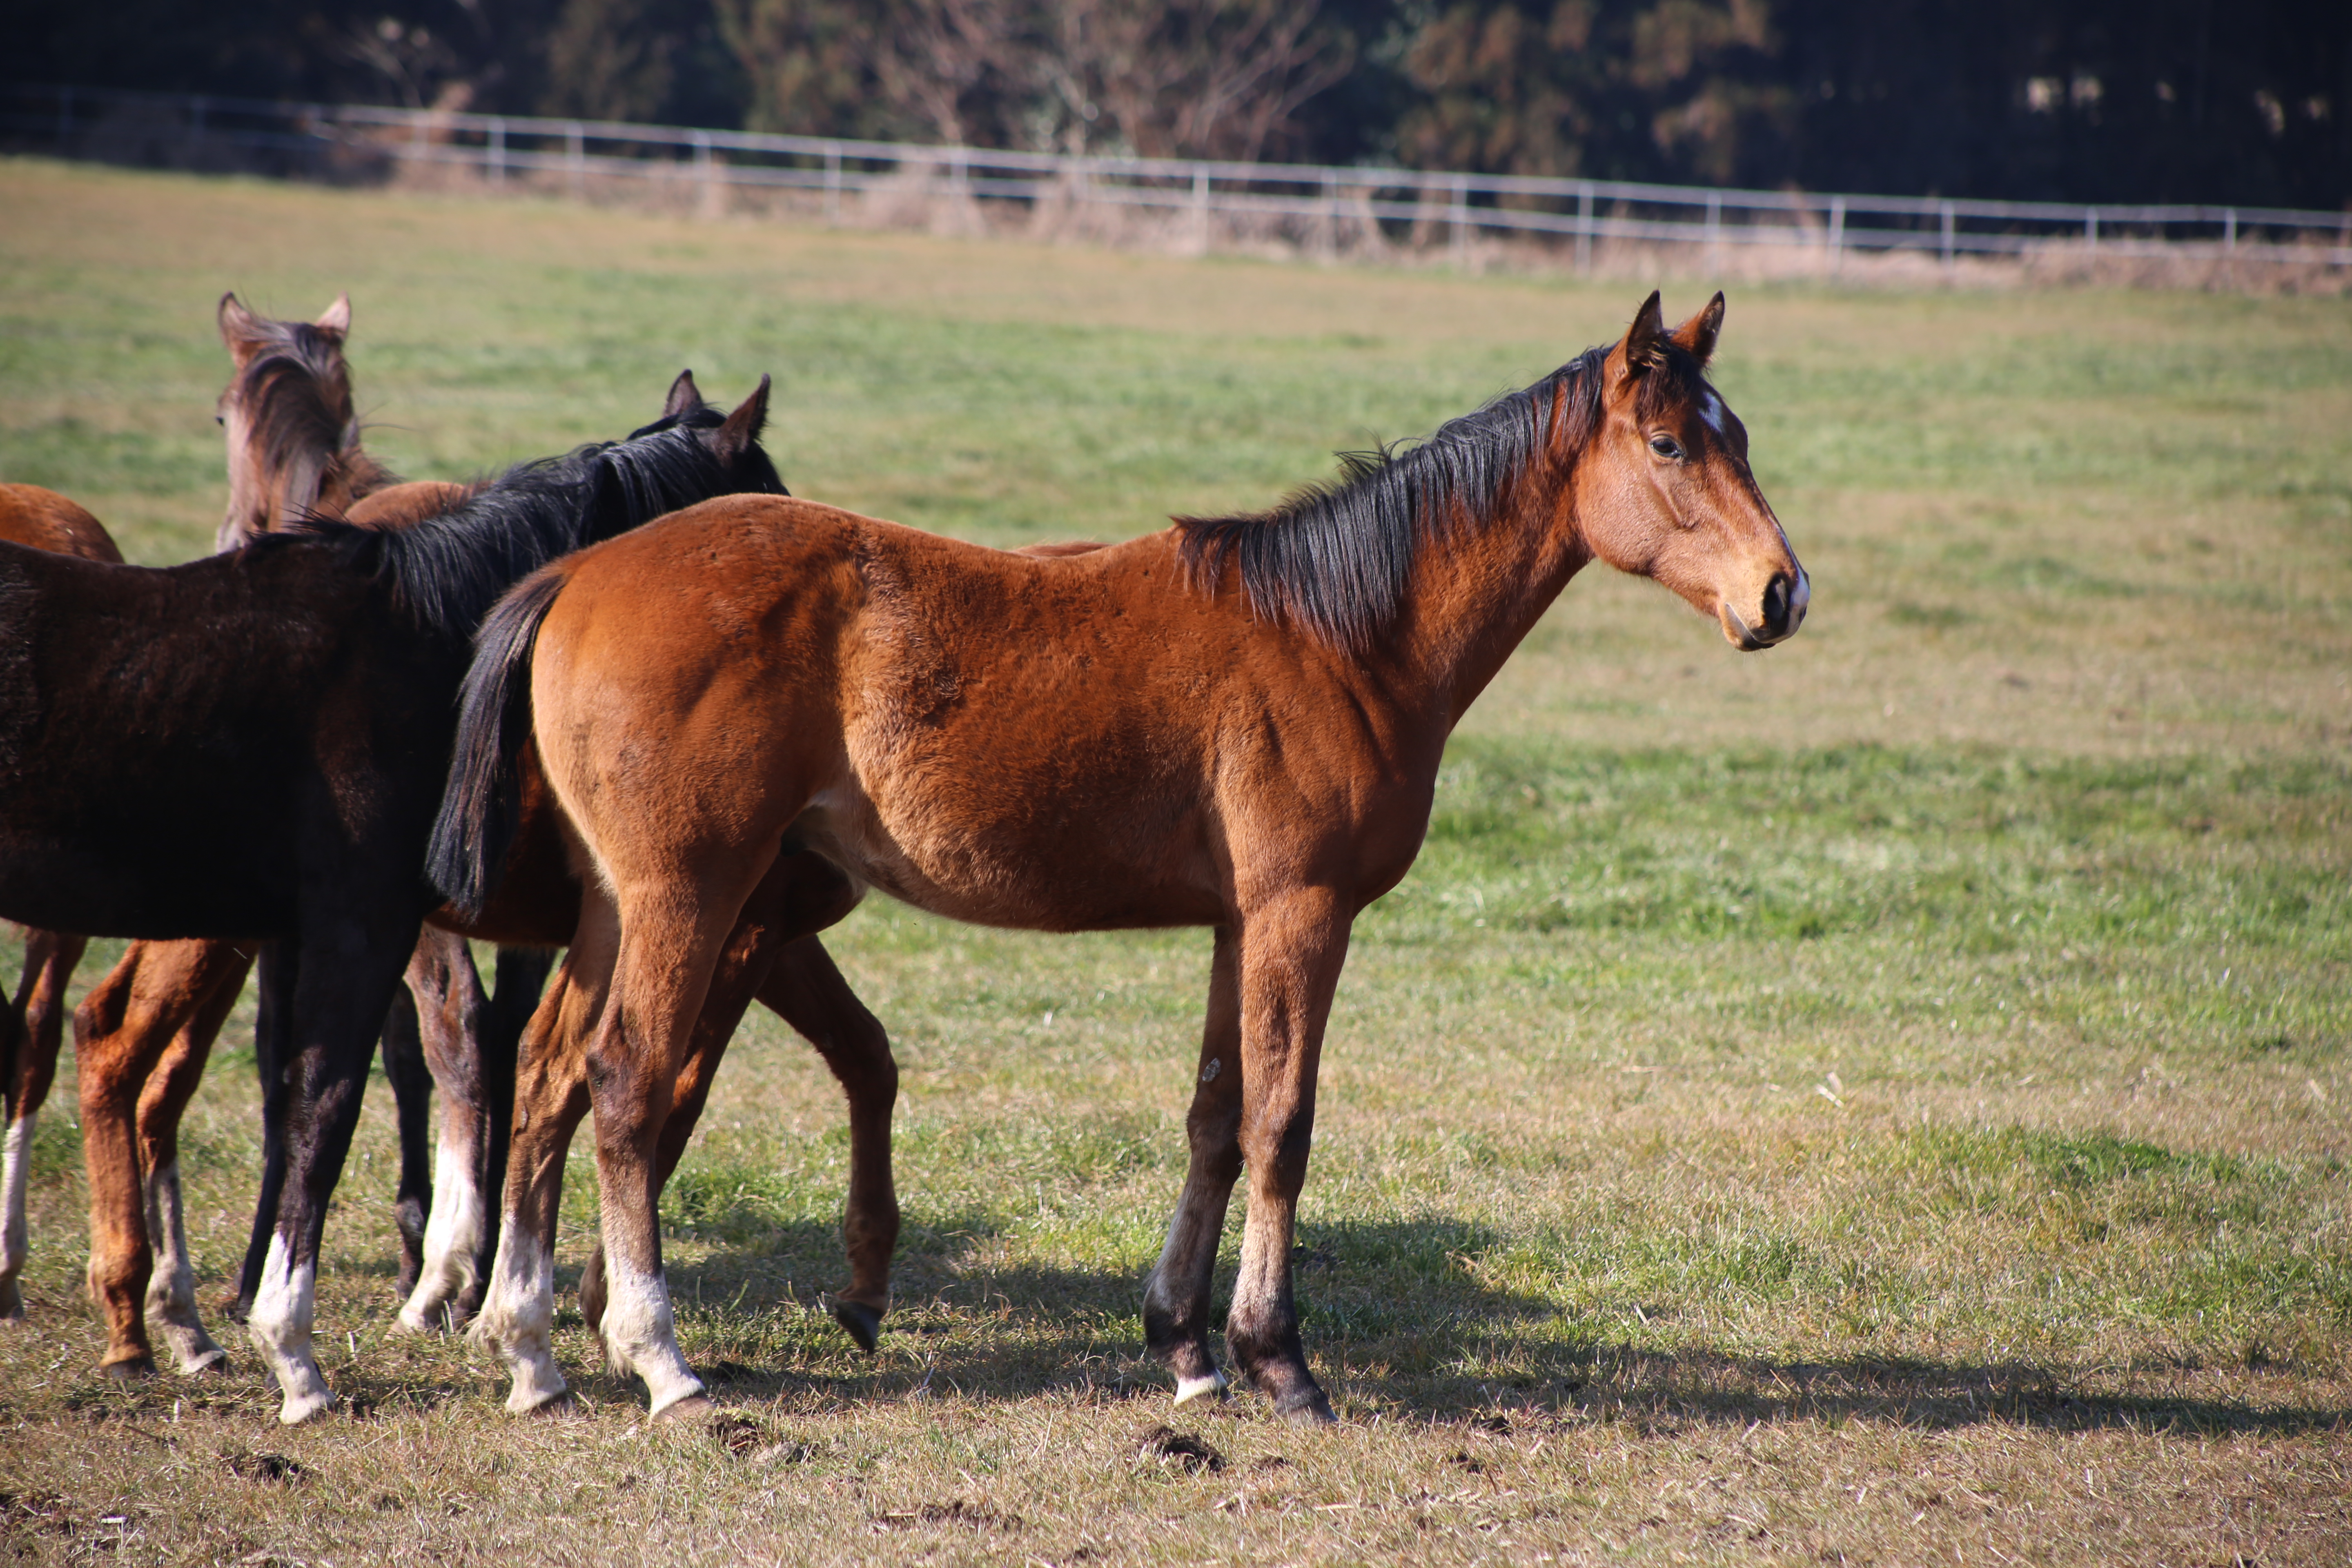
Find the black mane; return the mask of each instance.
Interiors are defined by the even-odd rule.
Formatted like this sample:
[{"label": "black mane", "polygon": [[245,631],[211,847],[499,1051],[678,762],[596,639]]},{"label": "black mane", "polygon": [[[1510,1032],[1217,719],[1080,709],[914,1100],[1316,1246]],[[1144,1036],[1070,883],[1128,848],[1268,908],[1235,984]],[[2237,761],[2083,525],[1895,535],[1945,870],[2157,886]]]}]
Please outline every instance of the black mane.
[{"label": "black mane", "polygon": [[1475,517],[1487,513],[1547,449],[1546,422],[1556,394],[1564,400],[1569,450],[1580,447],[1597,424],[1602,365],[1610,348],[1593,348],[1528,387],[1498,397],[1475,412],[1448,422],[1424,441],[1340,455],[1340,479],[1302,490],[1267,512],[1215,519],[1177,517],[1184,563],[1194,583],[1213,585],[1228,561],[1237,563],[1243,588],[1255,613],[1271,618],[1288,616],[1331,645],[1360,653],[1394,621],[1422,548],[1444,535],[1459,510]]},{"label": "black mane", "polygon": [[549,561],[710,497],[749,489],[786,494],[764,451],[754,441],[731,468],[714,454],[698,434],[724,423],[723,412],[705,406],[644,428],[622,442],[588,445],[566,455],[518,465],[455,509],[398,530],[377,530],[330,519],[310,519],[275,539],[328,541],[391,582],[401,605],[427,628],[469,641],[490,605],[516,582]]}]

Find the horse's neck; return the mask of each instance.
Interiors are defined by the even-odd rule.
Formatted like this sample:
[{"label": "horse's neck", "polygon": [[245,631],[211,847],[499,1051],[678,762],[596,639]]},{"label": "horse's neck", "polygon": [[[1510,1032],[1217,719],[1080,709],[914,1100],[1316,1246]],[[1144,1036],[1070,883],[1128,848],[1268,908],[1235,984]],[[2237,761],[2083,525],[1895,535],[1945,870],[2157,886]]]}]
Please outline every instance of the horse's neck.
[{"label": "horse's neck", "polygon": [[1420,553],[1395,637],[1380,657],[1397,669],[1432,715],[1450,728],[1492,679],[1590,556],[1570,518],[1568,474],[1546,471],[1526,475],[1515,484],[1507,512],[1493,516],[1464,515],[1441,539],[1428,543]]}]

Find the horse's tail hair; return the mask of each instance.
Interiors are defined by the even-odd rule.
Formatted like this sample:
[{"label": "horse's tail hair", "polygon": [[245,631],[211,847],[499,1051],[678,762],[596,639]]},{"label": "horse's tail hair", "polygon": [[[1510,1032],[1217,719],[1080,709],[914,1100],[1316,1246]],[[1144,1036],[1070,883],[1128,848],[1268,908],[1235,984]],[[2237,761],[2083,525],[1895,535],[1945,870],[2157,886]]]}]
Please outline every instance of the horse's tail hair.
[{"label": "horse's tail hair", "polygon": [[560,569],[536,572],[503,596],[485,617],[477,635],[475,658],[464,681],[448,779],[428,850],[427,875],[434,886],[467,920],[479,917],[494,890],[520,828],[522,786],[515,761],[530,731],[530,678],[531,652],[539,629],[566,580]]}]

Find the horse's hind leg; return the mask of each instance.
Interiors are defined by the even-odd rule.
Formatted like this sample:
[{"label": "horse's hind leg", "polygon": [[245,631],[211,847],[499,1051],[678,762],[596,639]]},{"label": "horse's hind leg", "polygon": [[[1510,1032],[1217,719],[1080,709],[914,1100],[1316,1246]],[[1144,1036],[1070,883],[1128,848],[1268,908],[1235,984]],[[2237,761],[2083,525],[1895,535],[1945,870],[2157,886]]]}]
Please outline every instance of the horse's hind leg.
[{"label": "horse's hind leg", "polygon": [[[738,923],[714,971],[702,1010],[695,1024],[687,1060],[676,1077],[667,1115],[656,1145],[653,1191],[656,1201],[680,1160],[705,1106],[719,1064],[749,1004],[776,962],[781,943],[774,921],[748,915]],[[601,1239],[583,1271],[578,1291],[583,1318],[603,1343],[603,1321],[608,1300],[608,1282],[604,1250]],[[622,1373],[633,1370],[606,1344],[607,1364]]]},{"label": "horse's hind leg", "polygon": [[194,999],[194,1013],[178,1031],[139,1094],[137,1126],[147,1232],[156,1260],[144,1301],[147,1319],[158,1326],[182,1373],[193,1374],[226,1367],[227,1353],[205,1331],[195,1306],[194,1276],[187,1247],[178,1154],[178,1131],[187,1106],[198,1087],[213,1043],[240,994],[247,965],[232,961],[216,964],[207,990]]},{"label": "horse's hind leg", "polygon": [[1193,1098],[1187,1122],[1190,1160],[1186,1181],[1160,1261],[1146,1286],[1144,1321],[1147,1346],[1177,1380],[1176,1404],[1223,1392],[1228,1384],[1209,1348],[1208,1334],[1213,1274],[1231,1192],[1242,1168],[1242,1084],[1237,945],[1230,927],[1216,931],[1208,1008]]},{"label": "horse's hind leg", "polygon": [[843,1234],[852,1272],[852,1286],[835,1299],[834,1316],[864,1351],[875,1351],[881,1321],[888,1308],[890,1266],[901,1221],[892,1175],[891,1125],[899,1076],[886,1031],[847,984],[819,942],[812,936],[792,942],[778,955],[758,996],[814,1046],[838,1080],[848,1100],[851,1164]]},{"label": "horse's hind leg", "polygon": [[329,1205],[359,1119],[366,1076],[382,1024],[420,931],[420,914],[404,887],[369,887],[366,877],[314,870],[314,887],[333,891],[333,900],[305,910],[287,1037],[273,1058],[285,1064],[286,1176],[262,1275],[247,1320],[248,1332],[277,1379],[283,1399],[279,1419],[288,1426],[310,1419],[334,1404],[311,1350],[318,1258]]},{"label": "horse's hind leg", "polygon": [[5,1071],[0,1071],[0,1093],[5,1100],[6,1131],[0,1142],[0,1321],[24,1316],[19,1277],[29,1250],[26,1205],[33,1139],[39,1111],[50,1089],[62,1040],[67,985],[86,948],[87,939],[77,935],[26,929],[25,980],[3,1026],[14,1036],[14,1053],[5,1053]]},{"label": "horse's hind leg", "polygon": [[704,876],[661,875],[625,888],[612,995],[590,1043],[587,1063],[597,1130],[596,1155],[609,1285],[602,1329],[609,1358],[644,1378],[655,1415],[700,1401],[704,1389],[679,1351],[662,1262],[656,1209],[659,1142],[673,1106],[673,1093],[697,1049],[696,1025],[715,969],[751,887],[740,881],[741,861],[715,855]]},{"label": "horse's hind leg", "polygon": [[[152,1265],[147,1220],[147,1173],[141,1157],[141,1109],[148,1085],[166,1053],[217,989],[233,1000],[251,960],[226,942],[135,942],[108,975],[85,998],[75,1017],[79,1100],[90,1205],[89,1286],[108,1321],[109,1344],[101,1367],[110,1371],[145,1370],[152,1365],[142,1308]],[[187,1070],[201,1071],[201,1058]]]}]

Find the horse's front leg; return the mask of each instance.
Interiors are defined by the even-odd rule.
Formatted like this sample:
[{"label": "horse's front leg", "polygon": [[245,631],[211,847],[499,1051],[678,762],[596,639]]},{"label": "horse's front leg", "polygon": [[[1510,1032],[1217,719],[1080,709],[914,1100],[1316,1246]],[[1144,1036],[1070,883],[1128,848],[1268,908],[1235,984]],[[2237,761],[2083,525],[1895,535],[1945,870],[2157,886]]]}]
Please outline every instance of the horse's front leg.
[{"label": "horse's front leg", "polygon": [[320,1415],[334,1403],[311,1352],[317,1265],[327,1210],[358,1121],[366,1077],[381,1026],[418,935],[420,912],[392,890],[344,887],[337,891],[373,897],[306,919],[296,967],[288,1040],[271,1058],[284,1064],[286,1173],[260,1279],[247,1319],[248,1331],[278,1382],[283,1397],[280,1422],[292,1425]]},{"label": "horse's front leg", "polygon": [[851,1286],[835,1299],[834,1315],[862,1350],[874,1352],[889,1302],[890,1266],[901,1222],[892,1172],[891,1124],[899,1076],[886,1031],[845,983],[819,941],[812,936],[791,942],[778,954],[759,997],[813,1045],[839,1082],[849,1103],[850,1171],[843,1231],[852,1275]]},{"label": "horse's front leg", "polygon": [[1320,1045],[1347,946],[1349,912],[1328,889],[1298,889],[1246,906],[1239,932],[1242,1092],[1240,1145],[1249,1180],[1247,1210],[1234,1295],[1226,1325],[1226,1342],[1238,1369],[1289,1419],[1304,1423],[1334,1420],[1328,1400],[1307,1366],[1297,1323],[1291,1266],[1296,1209],[1309,1157]]},{"label": "horse's front leg", "polygon": [[400,1166],[394,1213],[401,1257],[394,1292],[405,1302],[423,1274],[428,1215],[434,1194],[431,1160],[427,1149],[433,1085],[423,1038],[418,1005],[410,987],[396,988],[381,1032],[381,1062],[394,1095]]},{"label": "horse's front leg", "polygon": [[0,1073],[0,1099],[5,1099],[6,1129],[0,1140],[0,1321],[20,1319],[24,1312],[19,1279],[30,1247],[26,1206],[32,1144],[39,1111],[50,1089],[62,1041],[67,985],[88,944],[86,937],[29,929],[26,930],[24,981],[5,1026],[15,1037],[15,1052],[0,1054],[6,1069]]},{"label": "horse's front leg", "polygon": [[523,1034],[515,1081],[511,1142],[503,1186],[501,1219],[495,1257],[472,1335],[501,1356],[513,1381],[506,1408],[520,1415],[552,1405],[568,1388],[552,1358],[553,1259],[564,1163],[573,1133],[591,1107],[584,1047],[601,1016],[609,987],[615,934],[609,900],[590,897],[578,934]]},{"label": "horse's front leg", "polygon": [[1242,1033],[1238,983],[1238,945],[1232,927],[1217,928],[1205,1026],[1187,1125],[1190,1158],[1186,1182],[1159,1263],[1146,1285],[1144,1320],[1147,1346],[1177,1380],[1176,1404],[1223,1393],[1228,1384],[1208,1346],[1212,1279],[1230,1194],[1243,1165],[1241,1130],[1243,1103]]},{"label": "horse's front leg", "polygon": [[[491,1129],[480,1043],[489,1007],[467,942],[457,933],[428,927],[422,933],[404,976],[422,1064],[440,1090],[441,1111],[436,1173],[428,1184],[433,1206],[421,1226],[422,1256],[397,1324],[407,1331],[425,1332],[439,1326],[446,1306],[476,1284],[487,1220],[487,1192],[482,1173]],[[404,1194],[409,1189],[407,1129],[404,1124]],[[404,1010],[396,997],[394,1017]],[[506,1084],[510,1100],[511,1068]]]}]

